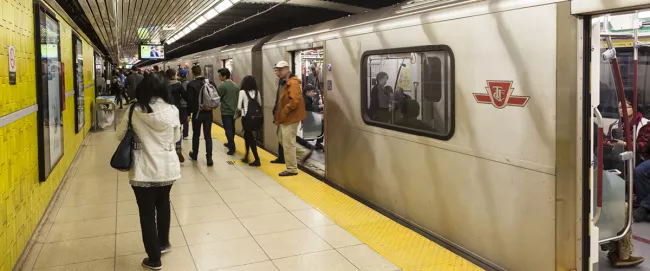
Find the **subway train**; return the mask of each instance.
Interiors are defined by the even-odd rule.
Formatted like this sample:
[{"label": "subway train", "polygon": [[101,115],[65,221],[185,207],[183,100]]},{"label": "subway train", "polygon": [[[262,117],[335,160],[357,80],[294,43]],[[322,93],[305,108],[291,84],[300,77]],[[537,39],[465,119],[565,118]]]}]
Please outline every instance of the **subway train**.
[{"label": "subway train", "polygon": [[[173,68],[200,65],[209,79],[218,82],[216,70],[229,67],[237,84],[246,75],[254,75],[262,92],[265,116],[271,116],[277,92],[277,80],[272,66],[280,60],[289,61],[295,74],[316,87],[322,100],[325,146],[322,179],[425,235],[489,269],[526,270],[589,270],[598,266],[600,244],[621,239],[616,233],[629,227],[630,223],[622,207],[615,223],[619,228],[607,230],[594,220],[599,196],[595,188],[600,180],[593,170],[604,170],[593,162],[595,117],[600,101],[602,77],[613,76],[601,68],[615,60],[601,60],[609,39],[630,35],[625,23],[617,29],[618,37],[607,30],[608,20],[619,22],[650,6],[646,0],[466,0],[462,1],[415,1],[276,34],[244,43],[224,46],[156,64]],[[267,117],[259,139],[268,151],[277,152],[278,143],[273,117]],[[618,118],[616,110],[610,110],[612,119]],[[215,111],[215,122],[220,123],[219,113]],[[613,209],[602,206],[603,213]]]}]

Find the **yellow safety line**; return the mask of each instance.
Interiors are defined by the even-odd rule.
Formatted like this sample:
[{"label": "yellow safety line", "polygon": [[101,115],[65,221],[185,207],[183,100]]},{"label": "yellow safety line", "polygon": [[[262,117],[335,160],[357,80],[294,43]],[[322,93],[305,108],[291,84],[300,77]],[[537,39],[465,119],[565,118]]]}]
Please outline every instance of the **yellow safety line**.
[{"label": "yellow safety line", "polygon": [[[284,165],[271,164],[270,162],[275,156],[259,148],[259,153],[262,165],[259,169],[268,175],[303,200],[319,210],[336,223],[392,262],[404,270],[484,270],[474,264],[406,227],[405,227],[339,191],[305,173],[292,177],[279,178],[278,173],[285,169]],[[214,125],[212,129],[213,137],[222,142],[226,142],[225,133],[221,127]],[[243,154],[244,139],[236,137],[236,143],[239,147],[237,152]]]}]

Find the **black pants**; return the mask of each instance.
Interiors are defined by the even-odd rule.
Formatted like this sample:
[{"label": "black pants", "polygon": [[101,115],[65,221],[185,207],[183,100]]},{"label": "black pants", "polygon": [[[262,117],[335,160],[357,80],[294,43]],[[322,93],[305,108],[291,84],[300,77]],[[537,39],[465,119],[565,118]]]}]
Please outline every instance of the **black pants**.
[{"label": "black pants", "polygon": [[181,121],[183,133],[183,138],[187,138],[189,135],[189,122],[186,117],[185,120]]},{"label": "black pants", "polygon": [[193,135],[192,144],[192,151],[194,155],[198,155],[199,146],[200,140],[201,128],[203,125],[203,133],[205,141],[206,147],[206,157],[212,158],[212,153],[213,143],[211,133],[212,119],[211,115],[205,114],[200,114],[197,116],[192,118]]},{"label": "black pants", "polygon": [[244,130],[244,136],[246,148],[244,158],[248,158],[249,147],[250,148],[256,161],[260,161],[257,149],[257,143],[253,131]]},{"label": "black pants", "polygon": [[161,246],[169,245],[170,217],[170,202],[169,195],[172,186],[170,186],[144,188],[142,187],[132,187],[135,194],[139,210],[140,221],[142,232],[142,237],[145,249],[149,259],[155,262],[160,261],[161,255]]},{"label": "black pants", "polygon": [[234,140],[235,132],[235,127],[234,116],[230,115],[222,115],[222,119],[223,125],[227,139],[227,145],[230,152],[234,152],[236,149]]},{"label": "black pants", "polygon": [[119,108],[122,108],[123,106],[123,101],[121,96],[120,93],[116,93],[118,94],[115,94],[115,103],[117,107],[119,104]]}]

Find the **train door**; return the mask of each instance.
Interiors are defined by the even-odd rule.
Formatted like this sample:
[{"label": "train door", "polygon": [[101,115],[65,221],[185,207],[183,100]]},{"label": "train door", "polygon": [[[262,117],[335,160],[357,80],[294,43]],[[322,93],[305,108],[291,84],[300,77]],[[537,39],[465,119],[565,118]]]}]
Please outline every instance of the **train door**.
[{"label": "train door", "polygon": [[648,138],[645,134],[650,135],[650,106],[650,9],[595,15],[585,21],[585,31],[590,33],[584,41],[588,43],[589,66],[585,66],[589,79],[591,120],[585,132],[591,143],[585,148],[589,149],[591,165],[588,173],[591,190],[591,195],[586,195],[586,201],[591,196],[590,221],[590,261],[592,269],[609,270],[610,266],[621,267],[639,265],[650,269],[650,262],[643,262],[643,257],[650,258],[650,177],[650,162]]},{"label": "train door", "polygon": [[307,118],[303,121],[298,136],[305,140],[299,143],[315,150],[310,158],[305,165],[308,168],[323,176],[325,175],[325,128],[324,113],[325,109],[324,72],[324,50],[320,48],[311,49],[292,52],[292,70],[296,76],[302,80],[303,95],[307,112]]}]

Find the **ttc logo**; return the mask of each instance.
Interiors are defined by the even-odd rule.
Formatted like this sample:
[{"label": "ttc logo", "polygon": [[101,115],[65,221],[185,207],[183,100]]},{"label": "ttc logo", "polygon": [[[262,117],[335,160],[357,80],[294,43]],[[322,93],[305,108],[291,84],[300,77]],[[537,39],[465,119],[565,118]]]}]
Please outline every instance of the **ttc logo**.
[{"label": "ttc logo", "polygon": [[529,96],[517,96],[511,95],[515,88],[512,88],[513,81],[492,81],[488,80],[486,90],[488,94],[480,93],[473,93],[475,99],[478,103],[491,104],[498,109],[502,109],[508,106],[513,106],[524,107],[527,103],[530,98]]}]

